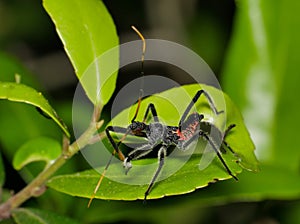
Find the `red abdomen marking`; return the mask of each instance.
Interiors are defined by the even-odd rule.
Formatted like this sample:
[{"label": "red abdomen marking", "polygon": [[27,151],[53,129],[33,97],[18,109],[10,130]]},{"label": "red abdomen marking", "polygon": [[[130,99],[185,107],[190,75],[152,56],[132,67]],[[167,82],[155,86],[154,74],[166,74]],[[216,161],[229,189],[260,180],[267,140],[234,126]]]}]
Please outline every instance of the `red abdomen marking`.
[{"label": "red abdomen marking", "polygon": [[199,121],[194,121],[194,122],[188,125],[185,129],[181,130],[181,131],[180,133],[179,128],[176,132],[176,134],[181,138],[177,139],[182,141],[185,140],[186,140],[192,137],[198,128],[199,126]]}]

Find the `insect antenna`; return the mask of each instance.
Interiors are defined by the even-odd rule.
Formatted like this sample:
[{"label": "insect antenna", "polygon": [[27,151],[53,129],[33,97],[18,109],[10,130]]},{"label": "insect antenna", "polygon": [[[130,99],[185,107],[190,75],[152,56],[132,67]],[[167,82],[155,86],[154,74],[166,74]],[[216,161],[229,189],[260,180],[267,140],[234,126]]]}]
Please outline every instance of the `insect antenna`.
[{"label": "insect antenna", "polygon": [[144,62],[146,47],[146,42],[144,37],[141,33],[135,26],[131,26],[131,28],[135,31],[142,41],[143,45],[142,46],[141,66],[141,71],[140,73],[142,78],[141,81],[140,94],[136,111],[133,118],[132,118],[131,122],[135,121],[136,118],[140,107],[141,101],[143,96],[144,78]]},{"label": "insect antenna", "polygon": [[[101,175],[99,179],[92,195],[90,198],[90,199],[87,206],[89,208],[92,202],[95,197],[97,192],[108,169],[111,163],[114,156],[116,155],[117,151],[115,148],[113,152],[110,157],[110,158],[105,167],[104,170]],[[126,131],[120,140],[117,144],[117,147],[124,141],[129,132],[130,131]],[[118,152],[119,157],[122,157],[121,159],[122,161],[124,160],[124,155],[119,153]]]},{"label": "insect antenna", "polygon": [[90,198],[90,199],[87,206],[89,208],[93,200],[94,199],[97,192],[101,184],[106,172],[108,168],[111,163],[112,159],[115,155],[116,154],[116,150],[114,150],[106,166],[99,179],[92,195]]},{"label": "insect antenna", "polygon": [[[120,147],[119,146],[125,139],[130,132],[130,128],[129,130],[128,128],[120,140],[117,144],[114,144],[114,150],[101,175],[99,179],[92,195],[88,203],[87,207],[89,208],[92,202],[95,197],[97,192],[110,165],[114,156],[118,153],[118,156],[123,162],[125,158],[123,154],[120,150],[116,150]],[[144,78],[144,60],[146,47],[146,43],[145,39],[138,29],[134,26],[130,26],[138,35],[141,39],[143,43],[142,48],[141,67],[141,73],[142,79],[140,91],[140,95],[138,100],[138,104],[133,118],[132,118],[131,122],[135,121],[139,111],[141,102],[143,95],[143,91],[144,81],[143,76]],[[110,136],[108,136],[108,138],[113,138]]]}]

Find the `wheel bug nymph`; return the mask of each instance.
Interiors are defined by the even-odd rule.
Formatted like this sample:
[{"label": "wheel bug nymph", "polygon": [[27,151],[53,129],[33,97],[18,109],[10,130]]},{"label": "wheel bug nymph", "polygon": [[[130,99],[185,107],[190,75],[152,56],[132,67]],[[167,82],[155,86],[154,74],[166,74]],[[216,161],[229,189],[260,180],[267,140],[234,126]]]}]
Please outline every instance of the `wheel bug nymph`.
[{"label": "wheel bug nymph", "polygon": [[[142,100],[142,96],[139,97],[136,110],[130,124],[126,127],[116,126],[108,126],[105,130],[107,137],[114,150],[99,180],[89,201],[88,206],[89,207],[99,188],[113,157],[117,154],[121,162],[122,160],[126,175],[132,167],[131,161],[139,159],[153,152],[154,148],[158,148],[157,159],[158,157],[158,165],[144,194],[144,201],[146,200],[164,165],[165,159],[167,155],[167,151],[171,146],[175,146],[182,151],[186,151],[191,144],[201,137],[210,145],[228,174],[236,180],[238,180],[227,165],[221,154],[220,148],[227,148],[233,152],[233,151],[225,139],[230,130],[235,127],[235,124],[231,124],[225,131],[221,138],[221,143],[220,147],[215,143],[215,139],[211,137],[206,129],[208,127],[217,129],[213,124],[206,121],[204,121],[204,115],[197,112],[191,112],[193,107],[197,102],[201,96],[205,97],[210,108],[216,116],[225,112],[222,110],[218,110],[215,105],[211,96],[204,90],[200,89],[195,94],[187,106],[178,123],[178,126],[172,126],[163,124],[160,120],[154,104],[150,103],[147,107],[144,115],[142,121],[136,121]],[[142,144],[131,151],[125,157],[119,147],[121,143],[125,140],[128,135],[139,137],[146,139],[147,143]],[[143,43],[141,64],[142,66],[141,73],[143,76],[143,65],[146,46],[146,42],[143,36],[133,25],[132,28],[139,36]],[[123,134],[119,141],[115,141],[111,134],[112,132],[116,133]],[[148,124],[146,122],[150,116],[152,116],[153,121]]]}]

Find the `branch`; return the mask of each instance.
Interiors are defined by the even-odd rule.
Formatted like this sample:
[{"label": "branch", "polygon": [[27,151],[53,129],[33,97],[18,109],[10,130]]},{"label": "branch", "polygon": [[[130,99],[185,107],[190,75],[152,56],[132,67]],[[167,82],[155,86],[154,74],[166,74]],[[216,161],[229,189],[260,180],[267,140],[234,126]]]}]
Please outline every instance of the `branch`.
[{"label": "branch", "polygon": [[[12,210],[20,206],[24,202],[30,198],[39,196],[45,192],[46,188],[45,184],[50,177],[70,158],[79,151],[87,145],[91,144],[91,139],[94,139],[95,132],[103,125],[103,121],[95,122],[99,119],[101,112],[101,107],[95,107],[95,108],[91,122],[87,130],[74,142],[70,146],[69,140],[65,135],[63,138],[62,153],[51,165],[46,167],[36,178],[23,189],[19,192],[11,197],[4,203],[0,205],[0,220],[4,219],[9,218]],[[105,133],[99,133],[98,139],[102,140],[105,136]],[[93,144],[96,141],[92,140]]]}]

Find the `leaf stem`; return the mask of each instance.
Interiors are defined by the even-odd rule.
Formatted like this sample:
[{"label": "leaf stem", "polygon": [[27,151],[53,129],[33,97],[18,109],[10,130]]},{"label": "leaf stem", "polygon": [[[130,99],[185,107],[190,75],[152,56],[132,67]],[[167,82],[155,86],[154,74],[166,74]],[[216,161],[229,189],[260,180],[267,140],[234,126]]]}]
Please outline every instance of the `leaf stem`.
[{"label": "leaf stem", "polygon": [[[64,135],[63,139],[62,148],[62,154],[50,165],[45,168],[35,179],[19,192],[11,197],[7,201],[0,205],[0,220],[7,218],[9,218],[12,210],[20,206],[24,202],[30,198],[41,195],[46,189],[45,184],[50,177],[70,158],[79,151],[87,145],[91,143],[91,139],[94,139],[94,135],[97,130],[103,125],[103,121],[98,122],[101,112],[102,107],[96,106],[89,126],[85,132],[74,142],[70,145],[68,138]],[[98,140],[105,138],[105,133],[98,133]],[[96,141],[92,141],[93,143]]]}]

